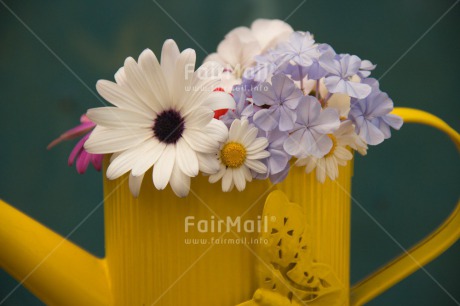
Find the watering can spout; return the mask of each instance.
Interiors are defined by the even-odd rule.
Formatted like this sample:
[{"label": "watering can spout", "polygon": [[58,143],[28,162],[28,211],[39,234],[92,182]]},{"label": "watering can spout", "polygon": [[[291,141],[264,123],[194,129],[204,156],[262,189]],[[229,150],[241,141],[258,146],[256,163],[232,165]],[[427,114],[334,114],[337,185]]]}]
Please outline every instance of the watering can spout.
[{"label": "watering can spout", "polygon": [[0,199],[0,243],[2,247],[0,253],[0,267],[8,272],[48,305],[110,305],[109,279],[105,260],[95,257],[59,235],[17,210]]}]

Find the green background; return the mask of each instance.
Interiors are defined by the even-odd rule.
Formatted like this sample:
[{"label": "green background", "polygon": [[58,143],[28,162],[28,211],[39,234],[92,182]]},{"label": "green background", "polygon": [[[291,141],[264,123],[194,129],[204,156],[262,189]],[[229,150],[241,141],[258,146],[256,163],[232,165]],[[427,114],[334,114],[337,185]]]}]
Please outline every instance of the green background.
[{"label": "green background", "polygon": [[[460,4],[453,8],[422,38],[423,34],[453,5],[455,1],[330,1],[308,0],[294,12],[301,0],[274,1],[266,0],[240,1],[184,1],[172,0],[159,2],[175,22],[153,1],[4,1],[35,34],[37,38],[0,2],[0,197],[63,235],[67,235],[102,199],[101,174],[91,169],[84,175],[78,175],[75,169],[66,165],[67,157],[75,143],[65,143],[50,151],[45,150],[46,145],[63,131],[77,124],[79,116],[88,108],[101,106],[94,94],[94,85],[98,79],[110,79],[127,56],[137,57],[143,49],[148,47],[158,53],[165,38],[174,38],[182,49],[189,47],[196,49],[199,61],[205,57],[205,51],[213,52],[225,33],[238,25],[250,25],[251,21],[260,17],[286,19],[297,30],[307,30],[315,34],[317,41],[330,43],[337,52],[352,53],[378,64],[374,77],[380,77],[420,38],[418,42],[381,80],[381,86],[393,99],[396,105],[423,109],[437,115],[459,131]],[[458,153],[447,137],[428,127],[407,125],[377,148],[371,147],[367,157],[356,157],[353,196],[404,248],[408,248],[430,232],[450,213],[459,196],[460,168]],[[457,305],[460,300],[460,243],[456,244],[425,268],[432,278],[423,271],[418,271],[368,304],[371,305]],[[353,203],[352,220],[352,282],[356,282],[402,251],[357,205]],[[104,255],[103,220],[101,207],[70,236],[71,240],[100,256]],[[20,286],[2,305],[42,305],[25,289]],[[0,270],[0,302],[18,283]],[[49,51],[38,39],[50,47]],[[450,293],[452,300],[440,286]]]}]

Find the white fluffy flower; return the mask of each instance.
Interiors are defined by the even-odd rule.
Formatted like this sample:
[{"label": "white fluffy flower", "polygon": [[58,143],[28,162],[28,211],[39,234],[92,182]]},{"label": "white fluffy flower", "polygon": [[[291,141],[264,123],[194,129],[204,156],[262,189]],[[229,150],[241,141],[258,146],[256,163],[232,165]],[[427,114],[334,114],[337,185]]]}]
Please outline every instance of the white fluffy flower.
[{"label": "white fluffy flower", "polygon": [[339,174],[338,166],[345,166],[349,160],[353,159],[353,155],[347,147],[348,146],[358,151],[365,156],[367,150],[367,146],[363,140],[356,134],[354,126],[351,121],[348,120],[341,123],[339,128],[334,133],[326,135],[332,140],[333,145],[329,152],[324,156],[320,158],[309,156],[299,158],[295,163],[296,166],[306,166],[305,169],[306,173],[309,173],[316,169],[316,176],[317,180],[324,184],[327,175],[331,180],[335,180]]},{"label": "white fluffy flower", "polygon": [[167,40],[163,46],[161,57],[161,65],[152,51],[147,49],[139,56],[138,63],[130,56],[116,75],[116,83],[104,80],[97,81],[97,89],[100,95],[115,106],[90,109],[87,115],[97,126],[84,146],[88,152],[102,154],[115,153],[106,174],[109,179],[115,179],[131,170],[129,186],[134,196],[138,195],[144,173],[153,166],[153,183],[157,189],[162,190],[169,184],[178,196],[187,196],[190,186],[190,178],[196,176],[201,169],[207,172],[218,171],[219,163],[208,156],[218,150],[220,142],[224,141],[227,135],[227,128],[223,123],[213,118],[213,109],[234,108],[235,104],[231,96],[225,93],[212,91],[219,81],[218,75],[222,69],[213,63],[205,64],[195,71],[195,51],[187,48],[181,54],[174,40]]},{"label": "white fluffy flower", "polygon": [[341,120],[345,120],[348,118],[348,114],[350,110],[350,97],[347,95],[339,93],[338,93],[331,95],[328,101],[327,102],[327,108],[331,108],[335,109],[338,113]]},{"label": "white fluffy flower", "polygon": [[220,169],[217,173],[213,174],[209,177],[209,182],[214,183],[222,178],[222,190],[225,192],[231,191],[235,185],[239,191],[245,190],[246,181],[252,181],[252,177],[251,170],[262,175],[267,172],[267,167],[260,161],[271,154],[265,150],[268,145],[268,140],[264,137],[257,137],[258,129],[248,123],[246,119],[241,120],[235,119],[230,128],[227,138],[221,146],[218,156],[218,160],[220,163]]},{"label": "white fluffy flower", "polygon": [[263,53],[280,42],[287,39],[293,30],[288,24],[280,20],[257,19],[252,23],[251,28],[243,27],[238,27],[229,32],[218,46],[217,53],[211,53],[205,60],[205,62],[211,61],[215,61],[224,66],[224,72],[222,76],[222,81],[219,87],[223,87],[227,92],[231,92],[232,86],[241,82],[241,78],[244,71],[255,63],[255,56]]}]

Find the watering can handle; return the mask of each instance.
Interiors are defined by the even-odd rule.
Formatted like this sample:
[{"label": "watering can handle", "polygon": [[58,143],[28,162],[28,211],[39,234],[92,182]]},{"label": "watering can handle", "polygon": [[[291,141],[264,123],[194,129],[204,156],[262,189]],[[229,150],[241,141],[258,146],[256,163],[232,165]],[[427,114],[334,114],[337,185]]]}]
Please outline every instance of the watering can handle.
[{"label": "watering can handle", "polygon": [[[361,305],[369,301],[378,295],[417,270],[441,254],[459,239],[460,235],[460,200],[455,209],[446,221],[431,234],[411,249],[400,256],[351,288],[350,299],[350,305]],[[406,108],[395,108],[393,113],[402,117],[405,123],[417,123],[431,126],[436,128],[447,134],[453,141],[460,152],[460,134],[458,133],[439,118],[426,112],[414,109]]]}]

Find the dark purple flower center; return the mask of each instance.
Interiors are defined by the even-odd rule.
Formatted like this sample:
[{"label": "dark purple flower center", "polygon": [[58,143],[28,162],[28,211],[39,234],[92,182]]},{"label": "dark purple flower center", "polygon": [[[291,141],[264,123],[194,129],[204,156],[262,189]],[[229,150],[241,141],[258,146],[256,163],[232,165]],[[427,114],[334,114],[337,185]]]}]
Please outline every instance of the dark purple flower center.
[{"label": "dark purple flower center", "polygon": [[184,130],[184,120],[180,114],[180,113],[174,110],[166,110],[159,114],[157,118],[155,119],[153,129],[155,136],[162,142],[170,144],[175,143],[180,139]]}]

